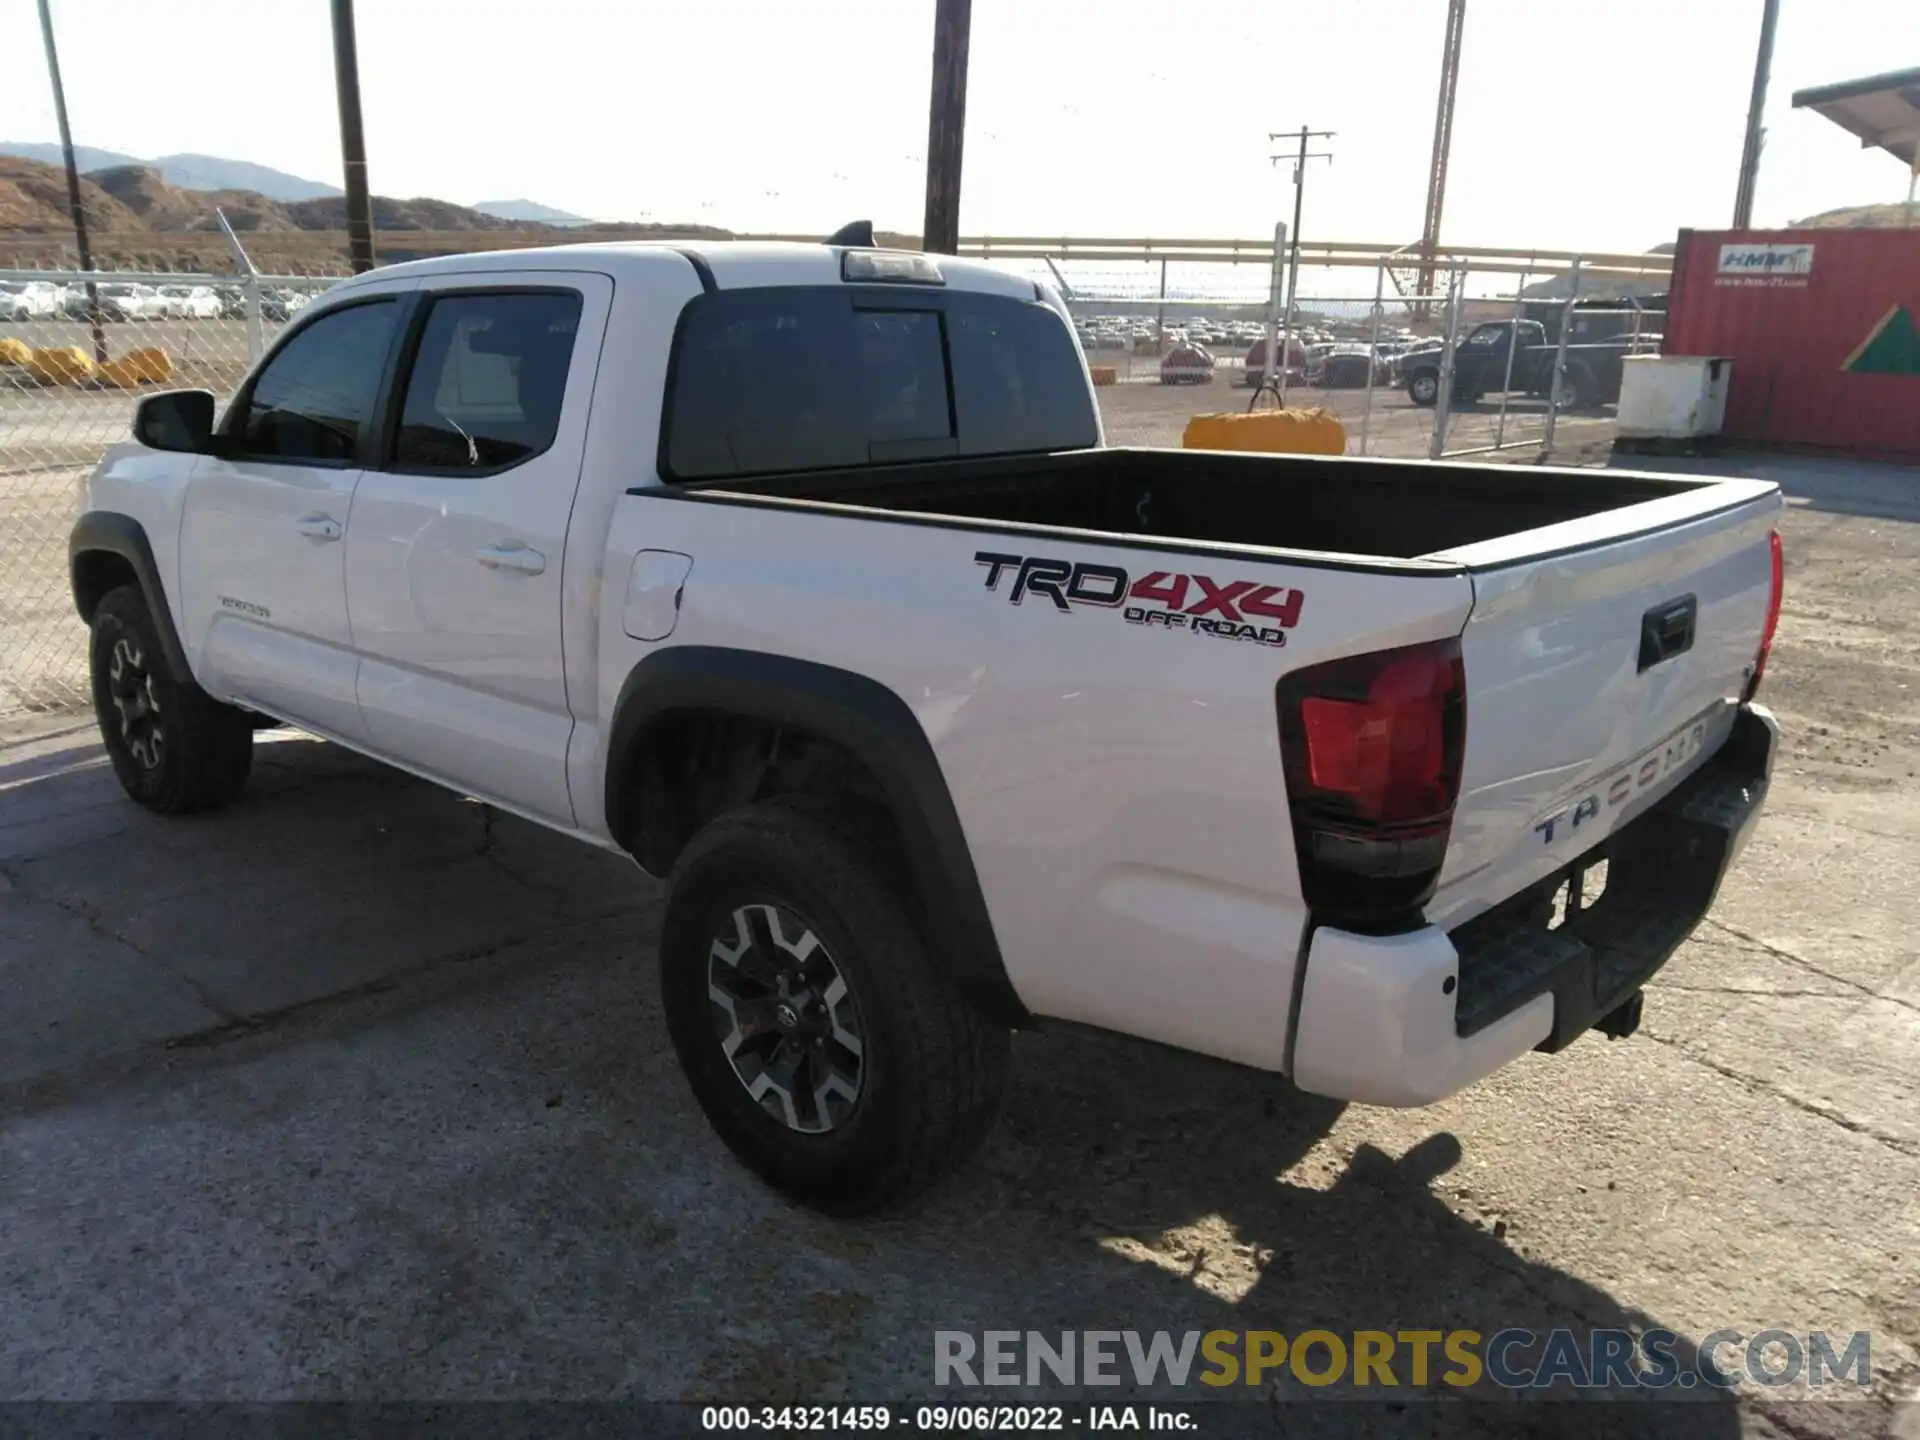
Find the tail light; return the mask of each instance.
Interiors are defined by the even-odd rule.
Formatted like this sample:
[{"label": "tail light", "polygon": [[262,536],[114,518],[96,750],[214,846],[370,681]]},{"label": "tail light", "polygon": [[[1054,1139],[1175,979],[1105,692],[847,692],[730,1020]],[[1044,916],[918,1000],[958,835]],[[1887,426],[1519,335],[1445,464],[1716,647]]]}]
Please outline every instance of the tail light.
[{"label": "tail light", "polygon": [[1784,587],[1784,560],[1780,534],[1776,531],[1771,534],[1771,591],[1762,638],[1753,670],[1742,697],[1742,703],[1752,700],[1762,680],[1776,633],[1782,607]]},{"label": "tail light", "polygon": [[1457,638],[1325,662],[1283,677],[1277,691],[1283,762],[1305,900],[1318,919],[1356,930],[1392,929],[1414,919],[1433,892],[1447,849],[1459,789],[1466,732],[1466,697],[1463,659]]}]

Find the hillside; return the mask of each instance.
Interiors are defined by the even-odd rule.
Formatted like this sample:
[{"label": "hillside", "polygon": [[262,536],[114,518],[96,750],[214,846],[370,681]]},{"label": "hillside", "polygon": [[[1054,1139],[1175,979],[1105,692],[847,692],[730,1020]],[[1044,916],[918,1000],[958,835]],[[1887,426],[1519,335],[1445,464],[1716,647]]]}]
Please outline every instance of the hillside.
[{"label": "hillside", "polygon": [[534,221],[561,226],[583,225],[593,223],[587,218],[525,199],[478,201],[471,207],[485,215],[510,220]]},{"label": "hillside", "polygon": [[[210,191],[250,190],[268,199],[291,202],[341,194],[338,187],[314,181],[251,162],[193,153],[173,154],[150,159],[84,146],[75,146],[76,162],[82,173],[128,166],[142,166],[156,171],[163,182],[179,189]],[[50,142],[0,142],[0,156],[23,158],[60,168],[64,163],[59,145]]]},{"label": "hillside", "polygon": [[[1845,207],[1820,213],[1810,217],[1790,222],[1789,228],[1903,228],[1908,224],[1906,207],[1900,203]],[[1916,206],[1916,219],[1920,219],[1920,206]]]},{"label": "hillside", "polygon": [[[204,189],[173,186],[154,168],[136,164],[104,168],[81,177],[82,197],[90,228],[107,238],[141,232],[175,233],[218,230],[215,208],[223,209],[236,232],[345,230],[344,199],[334,195],[285,203],[244,188]],[[0,230],[31,234],[63,235],[70,227],[64,171],[57,166],[0,155]],[[505,220],[440,200],[373,198],[374,226],[381,231],[506,231],[547,228],[535,222]]]}]

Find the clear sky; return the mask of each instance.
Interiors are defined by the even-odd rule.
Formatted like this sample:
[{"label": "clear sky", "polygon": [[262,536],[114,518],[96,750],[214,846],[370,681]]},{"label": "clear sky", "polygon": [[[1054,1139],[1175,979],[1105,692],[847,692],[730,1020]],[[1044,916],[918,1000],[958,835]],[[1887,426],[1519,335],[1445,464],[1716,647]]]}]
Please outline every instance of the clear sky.
[{"label": "clear sky", "polygon": [[[465,201],[525,197],[601,219],[701,220],[749,230],[826,231],[853,217],[912,232],[919,227],[933,0],[357,0],[371,182],[378,193]],[[1303,234],[1325,238],[1404,242],[1420,230],[1446,0],[975,0],[962,233],[1221,237],[1265,235],[1291,202],[1288,169],[1270,165],[1267,132],[1306,124],[1335,131],[1335,162],[1312,167]],[[1444,234],[1453,243],[1642,251],[1686,226],[1721,227],[1730,220],[1761,0],[1470,0]],[[340,183],[327,0],[53,0],[76,141],[145,156],[189,150],[241,158]],[[1830,207],[1903,198],[1903,167],[1789,103],[1792,90],[1920,64],[1920,0],[1783,0],[1756,220],[1776,224]],[[56,139],[32,0],[10,0],[0,11],[0,53],[13,59],[0,94],[0,139]]]}]

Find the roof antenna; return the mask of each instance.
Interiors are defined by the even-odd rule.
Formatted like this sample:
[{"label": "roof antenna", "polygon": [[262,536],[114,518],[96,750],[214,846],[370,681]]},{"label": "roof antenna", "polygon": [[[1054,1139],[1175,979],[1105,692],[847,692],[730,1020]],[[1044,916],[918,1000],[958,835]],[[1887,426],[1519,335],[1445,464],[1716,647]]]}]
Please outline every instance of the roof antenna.
[{"label": "roof antenna", "polygon": [[825,243],[830,246],[853,248],[877,248],[872,222],[863,220],[849,223],[833,234]]}]

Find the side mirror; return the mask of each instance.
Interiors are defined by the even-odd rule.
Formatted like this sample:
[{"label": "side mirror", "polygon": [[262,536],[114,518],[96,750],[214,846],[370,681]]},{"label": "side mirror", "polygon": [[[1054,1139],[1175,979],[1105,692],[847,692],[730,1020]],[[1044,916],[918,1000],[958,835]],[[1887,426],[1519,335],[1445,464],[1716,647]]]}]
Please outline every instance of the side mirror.
[{"label": "side mirror", "polygon": [[206,453],[212,446],[216,400],[209,390],[179,390],[150,395],[140,401],[134,414],[133,435],[139,443],[157,450],[188,453]]}]

